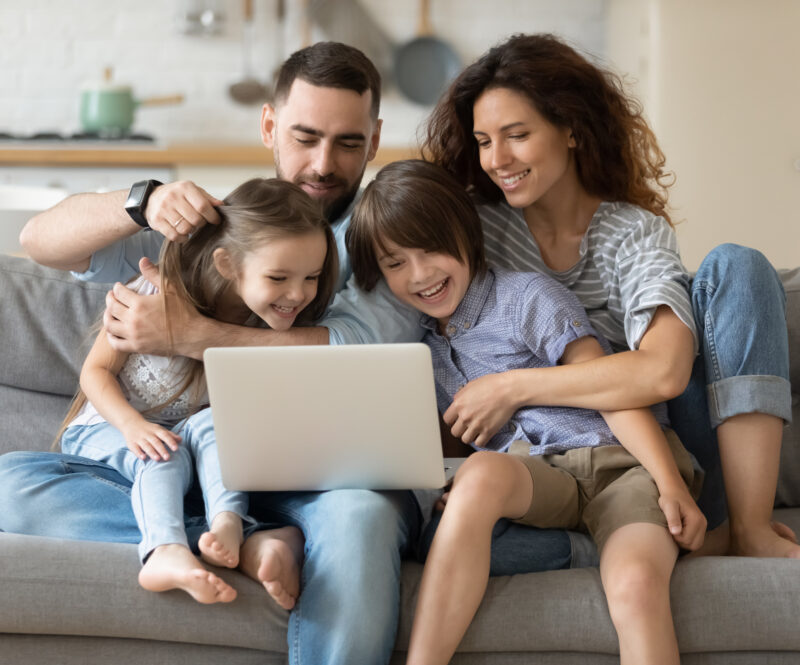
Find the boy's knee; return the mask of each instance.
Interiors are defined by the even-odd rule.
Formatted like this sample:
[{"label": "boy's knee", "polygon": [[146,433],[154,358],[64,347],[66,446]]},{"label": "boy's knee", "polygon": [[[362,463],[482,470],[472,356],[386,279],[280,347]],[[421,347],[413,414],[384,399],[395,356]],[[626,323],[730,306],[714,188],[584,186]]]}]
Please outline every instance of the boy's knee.
[{"label": "boy's knee", "polygon": [[669,575],[665,575],[657,566],[646,561],[629,561],[618,570],[608,576],[604,585],[609,606],[612,616],[623,617],[638,616],[662,602],[659,592],[669,594]]},{"label": "boy's knee", "polygon": [[501,498],[509,491],[511,484],[508,480],[508,470],[510,459],[507,455],[488,451],[479,451],[469,456],[460,467],[454,479],[453,486],[448,503],[455,498],[457,501],[472,500],[483,503],[494,498]]}]

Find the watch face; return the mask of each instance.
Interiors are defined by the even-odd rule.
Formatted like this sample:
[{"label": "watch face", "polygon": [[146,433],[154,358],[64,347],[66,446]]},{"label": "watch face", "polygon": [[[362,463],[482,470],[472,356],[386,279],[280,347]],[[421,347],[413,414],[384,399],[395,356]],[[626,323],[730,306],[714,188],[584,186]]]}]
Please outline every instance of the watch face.
[{"label": "watch face", "polygon": [[142,183],[136,183],[130,190],[128,199],[126,202],[126,207],[139,206],[141,204],[149,183],[144,182]]}]

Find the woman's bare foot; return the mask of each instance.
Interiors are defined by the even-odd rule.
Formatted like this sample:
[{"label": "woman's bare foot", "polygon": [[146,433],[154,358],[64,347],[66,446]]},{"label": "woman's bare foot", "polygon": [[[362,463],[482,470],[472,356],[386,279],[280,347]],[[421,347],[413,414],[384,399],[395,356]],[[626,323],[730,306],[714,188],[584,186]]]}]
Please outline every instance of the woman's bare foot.
[{"label": "woman's bare foot", "polygon": [[245,574],[262,584],[272,598],[284,609],[291,610],[294,606],[299,595],[300,577],[300,568],[303,557],[304,538],[299,529],[291,526],[267,531],[260,531],[250,535],[241,547],[240,568]]},{"label": "woman's bare foot", "polygon": [[800,558],[800,547],[794,537],[794,533],[787,527],[780,523],[771,523],[770,525],[738,532],[732,531],[731,537],[730,554],[736,556],[791,558]]},{"label": "woman's bare foot", "polygon": [[186,546],[175,544],[159,546],[152,552],[141,570],[138,578],[141,586],[147,590],[159,592],[174,589],[184,590],[200,603],[207,604],[219,602],[232,602],[236,597],[238,592],[220,578],[204,568],[202,564]]},{"label": "woman's bare foot", "polygon": [[225,511],[216,515],[213,520],[209,531],[202,534],[198,543],[202,559],[210,564],[223,567],[236,568],[239,563],[239,552],[243,540],[242,521],[240,517],[234,513]]}]

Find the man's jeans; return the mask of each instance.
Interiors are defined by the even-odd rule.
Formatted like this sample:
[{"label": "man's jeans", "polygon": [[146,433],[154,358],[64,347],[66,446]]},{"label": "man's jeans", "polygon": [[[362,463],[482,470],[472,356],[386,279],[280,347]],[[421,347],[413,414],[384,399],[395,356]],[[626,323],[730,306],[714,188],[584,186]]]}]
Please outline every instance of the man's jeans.
[{"label": "man's jeans", "polygon": [[715,428],[734,415],[759,412],[776,416],[787,422],[791,421],[788,341],[785,314],[785,294],[777,272],[760,252],[733,244],[724,244],[714,249],[703,261],[692,283],[692,305],[700,339],[700,354],[694,363],[692,376],[686,391],[668,403],[671,424],[686,448],[693,453],[707,474],[699,503],[708,520],[709,529],[725,521],[727,512]]},{"label": "man's jeans", "polygon": [[68,455],[82,457],[105,463],[120,473],[131,485],[131,499],[133,511],[142,536],[139,545],[139,555],[142,562],[157,547],[169,544],[189,545],[184,526],[184,496],[191,486],[196,468],[205,506],[204,514],[209,525],[220,512],[233,512],[247,524],[248,497],[246,493],[227,491],[222,482],[210,408],[205,408],[172,429],[182,437],[178,450],[170,452],[170,459],[165,461],[141,460],[129,450],[121,433],[108,423],[68,427],[61,439],[61,450]]},{"label": "man's jeans", "polygon": [[[388,663],[395,639],[399,612],[400,556],[411,553],[417,542],[420,520],[419,509],[410,492],[382,493],[358,490],[342,490],[328,492],[258,493],[250,494],[250,514],[263,521],[262,529],[290,524],[300,527],[306,538],[300,598],[290,617],[288,638],[290,661],[293,665]],[[0,531],[74,539],[137,543],[142,539],[131,507],[131,483],[106,464],[72,456],[41,452],[12,452],[0,457]],[[514,525],[509,529],[498,528],[492,568],[506,573],[566,567],[570,561],[570,540],[566,532],[545,532]],[[190,544],[206,529],[205,519],[192,517],[185,522]],[[187,497],[186,510],[191,516],[203,513],[194,487]]]}]

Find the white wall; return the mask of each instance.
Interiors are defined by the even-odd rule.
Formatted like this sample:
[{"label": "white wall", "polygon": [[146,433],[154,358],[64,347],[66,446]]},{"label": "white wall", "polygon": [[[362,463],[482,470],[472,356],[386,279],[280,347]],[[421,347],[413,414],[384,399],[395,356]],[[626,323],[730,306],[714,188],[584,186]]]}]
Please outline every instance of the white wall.
[{"label": "white wall", "polygon": [[800,29],[800,2],[789,0],[612,0],[609,9],[608,57],[623,69],[637,75],[636,88],[645,105],[670,167],[678,177],[670,198],[677,219],[684,221],[676,227],[686,266],[695,269],[707,252],[721,242],[735,242],[761,249],[777,268],[800,266],[800,53],[797,36]]},{"label": "white wall", "polygon": [[[216,0],[228,17],[223,35],[206,38],[181,34],[175,20],[189,0],[0,0],[0,131],[27,133],[48,129],[65,132],[78,130],[78,91],[84,81],[100,79],[104,66],[113,66],[116,81],[131,85],[138,98],[183,92],[187,99],[183,106],[143,108],[138,110],[135,129],[153,134],[163,141],[194,140],[258,142],[258,112],[252,107],[239,107],[227,97],[227,87],[242,74],[241,32],[242,14],[240,1]],[[594,53],[603,52],[605,0],[431,0],[432,22],[438,36],[450,41],[465,63],[480,55],[487,47],[516,31],[555,31]],[[284,54],[276,53],[275,0],[255,0],[256,47],[254,54],[261,71],[272,72],[279,61],[301,45],[301,0],[287,0],[289,14],[284,31]],[[388,89],[383,103],[384,145],[406,145],[413,142],[417,127],[429,110],[404,101],[395,90]],[[401,43],[413,37],[417,22],[417,1],[360,0],[394,43]],[[316,26],[311,34],[314,40],[327,36]]]}]

